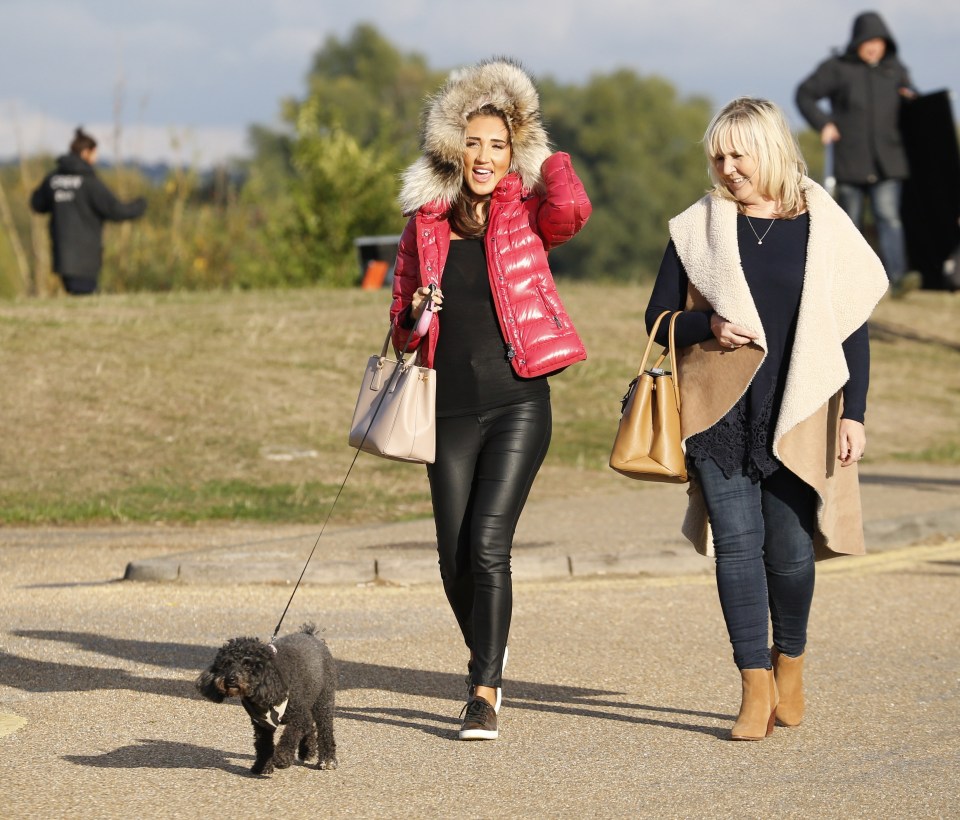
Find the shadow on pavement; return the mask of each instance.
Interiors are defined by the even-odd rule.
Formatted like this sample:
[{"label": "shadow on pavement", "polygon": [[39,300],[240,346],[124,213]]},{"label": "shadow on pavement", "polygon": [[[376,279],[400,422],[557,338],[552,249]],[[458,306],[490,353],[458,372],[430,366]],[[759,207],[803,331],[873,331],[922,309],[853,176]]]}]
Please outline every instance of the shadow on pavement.
[{"label": "shadow on pavement", "polygon": [[128,745],[99,755],[67,755],[62,758],[66,761],[78,765],[100,768],[133,769],[141,768],[154,769],[219,769],[233,774],[249,775],[249,767],[236,765],[232,760],[238,758],[253,761],[253,755],[226,755],[223,751],[187,743],[159,740],[141,739],[134,745]]},{"label": "shadow on pavement", "polygon": [[[21,638],[65,643],[99,655],[175,670],[196,670],[178,678],[155,678],[135,675],[121,669],[41,661],[0,651],[0,685],[31,692],[123,690],[201,700],[193,685],[194,678],[213,658],[218,648],[181,643],[118,639],[93,633],[52,630],[16,630],[12,634]],[[698,732],[719,737],[725,735],[721,728],[674,720],[641,716],[630,712],[648,712],[728,721],[729,715],[614,700],[623,692],[513,680],[509,684],[509,703],[511,708],[626,722]],[[463,675],[352,661],[338,660],[339,690],[369,689],[419,697],[459,700],[464,691]],[[341,707],[337,710],[339,718],[371,721],[418,729],[437,736],[447,736],[457,719],[450,715],[437,715],[406,708]]]}]

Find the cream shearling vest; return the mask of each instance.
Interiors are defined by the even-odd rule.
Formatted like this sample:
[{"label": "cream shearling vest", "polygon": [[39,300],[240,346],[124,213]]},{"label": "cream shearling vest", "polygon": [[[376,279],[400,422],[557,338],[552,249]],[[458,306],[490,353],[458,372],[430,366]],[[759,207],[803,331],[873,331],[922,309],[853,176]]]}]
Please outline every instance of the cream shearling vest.
[{"label": "cream shearling vest", "polygon": [[[840,468],[836,452],[842,388],[849,376],[842,348],[843,341],[866,321],[888,286],[882,263],[839,205],[814,181],[804,176],[801,187],[805,195],[810,222],[804,278],[795,338],[781,406],[772,438],[775,457],[818,492],[817,558],[864,552],[857,466]],[[741,265],[737,241],[736,204],[709,194],[670,221],[670,234],[690,281],[686,309],[711,310],[759,334],[757,342],[734,351],[722,349],[714,338],[679,351],[678,366],[682,396],[682,431],[684,440],[718,422],[744,394],[766,355],[765,335]],[[711,555],[713,548],[705,505],[699,487],[692,480],[689,491],[690,502],[682,530],[702,554]]]}]

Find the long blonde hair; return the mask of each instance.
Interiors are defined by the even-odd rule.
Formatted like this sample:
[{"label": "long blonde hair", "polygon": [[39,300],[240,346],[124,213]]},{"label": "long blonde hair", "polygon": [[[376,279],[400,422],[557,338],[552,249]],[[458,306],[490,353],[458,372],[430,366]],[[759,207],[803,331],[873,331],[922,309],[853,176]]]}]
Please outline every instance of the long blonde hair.
[{"label": "long blonde hair", "polygon": [[778,215],[787,218],[795,217],[806,209],[805,199],[800,186],[807,167],[794,136],[781,109],[769,100],[741,96],[727,104],[713,117],[704,134],[703,143],[715,195],[729,200],[736,201],[718,175],[714,159],[732,150],[755,159],[758,165],[752,184],[761,195],[779,203]]}]

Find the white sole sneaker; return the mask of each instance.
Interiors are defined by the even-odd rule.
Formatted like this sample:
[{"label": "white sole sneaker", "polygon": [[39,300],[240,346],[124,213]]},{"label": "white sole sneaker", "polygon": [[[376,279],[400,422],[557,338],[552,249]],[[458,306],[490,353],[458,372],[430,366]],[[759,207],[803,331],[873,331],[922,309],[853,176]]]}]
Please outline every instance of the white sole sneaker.
[{"label": "white sole sneaker", "polygon": [[495,740],[499,737],[498,724],[498,717],[492,706],[481,698],[474,698],[466,704],[461,714],[466,716],[458,734],[459,739],[464,741],[485,740]]},{"label": "white sole sneaker", "polygon": [[498,730],[489,730],[471,729],[469,730],[461,730],[459,733],[459,740],[494,740],[498,739]]}]

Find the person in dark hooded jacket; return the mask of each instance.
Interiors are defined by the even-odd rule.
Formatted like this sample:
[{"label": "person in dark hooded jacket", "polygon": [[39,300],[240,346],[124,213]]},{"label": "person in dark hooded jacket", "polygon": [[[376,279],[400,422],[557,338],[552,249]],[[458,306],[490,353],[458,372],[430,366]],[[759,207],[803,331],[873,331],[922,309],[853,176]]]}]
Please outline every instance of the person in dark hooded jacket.
[{"label": "person in dark hooded jacket", "polygon": [[[877,230],[881,256],[895,294],[914,279],[907,277],[907,264],[900,210],[902,181],[910,175],[899,126],[902,102],[915,96],[908,70],[900,61],[896,43],[880,14],[866,11],[855,18],[850,41],[844,52],[825,60],[796,89],[796,104],[808,123],[820,133],[823,144],[833,146],[837,201],[861,230],[864,199],[869,198]],[[829,100],[829,113],[820,107],[819,101]]]},{"label": "person in dark hooded jacket", "polygon": [[96,293],[102,260],[102,229],[104,221],[120,221],[138,218],[145,212],[146,202],[142,197],[128,202],[120,201],[96,175],[93,167],[97,157],[97,142],[78,127],[68,153],[58,158],[56,169],[48,174],[32,195],[30,204],[34,212],[51,214],[50,227],[53,255],[53,269],[61,278],[67,292],[76,296]]}]

